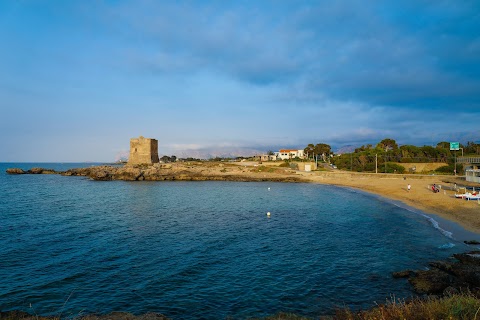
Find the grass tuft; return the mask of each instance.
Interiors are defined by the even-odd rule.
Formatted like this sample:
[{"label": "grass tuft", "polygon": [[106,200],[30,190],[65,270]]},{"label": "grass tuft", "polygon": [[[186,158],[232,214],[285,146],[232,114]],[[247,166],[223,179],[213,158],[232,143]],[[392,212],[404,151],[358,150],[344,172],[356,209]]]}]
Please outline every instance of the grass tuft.
[{"label": "grass tuft", "polygon": [[436,319],[461,320],[480,320],[480,300],[470,294],[457,294],[440,298],[435,297],[421,298],[416,298],[410,301],[394,299],[367,311],[353,312],[347,309],[342,310],[338,310],[334,319],[341,320],[372,320],[376,319],[381,320],[413,320]]}]

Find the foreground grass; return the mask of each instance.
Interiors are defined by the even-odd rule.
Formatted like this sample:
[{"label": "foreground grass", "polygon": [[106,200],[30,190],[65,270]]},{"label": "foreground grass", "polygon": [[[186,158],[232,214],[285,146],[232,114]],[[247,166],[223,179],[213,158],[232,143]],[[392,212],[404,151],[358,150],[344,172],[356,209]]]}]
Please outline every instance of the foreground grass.
[{"label": "foreground grass", "polygon": [[[338,310],[334,316],[315,317],[315,319],[330,320],[438,320],[442,319],[449,320],[480,320],[480,299],[470,294],[457,294],[441,298],[431,297],[423,299],[417,298],[409,301],[392,299],[383,305],[379,305],[369,310],[353,312],[347,309]],[[69,317],[70,319],[95,320],[164,320],[170,319],[162,315],[153,313],[136,316],[124,313],[113,313],[102,316],[90,315],[74,317]],[[18,319],[29,320],[59,320],[63,317],[44,317],[33,315],[27,313],[15,311],[6,313],[0,312],[0,320],[14,320]],[[308,320],[310,318],[288,313],[281,313],[260,319],[262,320]]]},{"label": "foreground grass", "polygon": [[410,301],[400,300],[393,300],[383,305],[378,306],[366,311],[354,312],[347,310],[340,310],[333,319],[344,320],[371,320],[375,319],[388,320],[413,320],[434,319],[463,320],[480,320],[480,299],[477,298],[470,294],[457,294],[440,298],[431,297],[423,299],[417,298]]},{"label": "foreground grass", "polygon": [[[392,301],[388,301],[385,305],[379,305],[369,310],[353,312],[347,309],[342,309],[337,311],[335,316],[326,316],[314,319],[329,320],[441,320],[480,320],[480,299],[477,298],[470,294],[457,294],[441,298],[431,297],[423,299],[417,298],[409,301],[392,299]],[[273,316],[262,318],[262,320],[308,320],[309,318],[292,314],[280,313]]]}]

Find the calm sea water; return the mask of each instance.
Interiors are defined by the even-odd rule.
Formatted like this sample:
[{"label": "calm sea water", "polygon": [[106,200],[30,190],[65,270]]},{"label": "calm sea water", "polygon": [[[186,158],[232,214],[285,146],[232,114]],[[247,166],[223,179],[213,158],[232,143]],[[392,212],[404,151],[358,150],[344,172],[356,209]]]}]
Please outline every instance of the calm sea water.
[{"label": "calm sea water", "polygon": [[313,316],[331,313],[336,306],[369,307],[392,296],[409,298],[412,294],[406,281],[391,278],[391,272],[409,268],[424,268],[430,260],[445,258],[453,253],[466,250],[461,241],[437,228],[424,216],[378,197],[344,188],[311,184],[210,182],[98,182],[79,177],[64,177],[56,175],[5,175],[5,169],[9,167],[31,168],[35,166],[50,167],[58,170],[86,165],[76,164],[0,164],[0,310],[19,309],[43,315],[59,315],[71,317],[86,313],[105,313],[122,310],[135,313],[158,312],[175,319],[221,319],[226,317],[241,318],[270,315],[281,311]]}]

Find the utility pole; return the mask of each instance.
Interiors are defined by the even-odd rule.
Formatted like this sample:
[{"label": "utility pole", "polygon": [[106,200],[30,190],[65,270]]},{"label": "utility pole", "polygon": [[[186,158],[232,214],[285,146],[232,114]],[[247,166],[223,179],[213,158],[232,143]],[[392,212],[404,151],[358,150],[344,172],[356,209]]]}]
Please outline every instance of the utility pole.
[{"label": "utility pole", "polygon": [[455,149],[454,156],[455,162],[454,175],[456,176],[457,175],[457,171],[456,156],[456,151]]},{"label": "utility pole", "polygon": [[375,157],[375,172],[377,175],[378,171],[378,154],[376,154]]}]

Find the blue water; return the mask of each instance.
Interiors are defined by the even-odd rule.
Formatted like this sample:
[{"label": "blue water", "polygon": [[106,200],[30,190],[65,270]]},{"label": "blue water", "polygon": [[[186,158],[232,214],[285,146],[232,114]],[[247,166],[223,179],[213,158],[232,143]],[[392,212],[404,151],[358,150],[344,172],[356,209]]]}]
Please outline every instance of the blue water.
[{"label": "blue water", "polygon": [[5,169],[9,167],[29,168],[39,166],[62,170],[87,164],[0,164],[0,311],[19,309],[38,314],[71,317],[87,313],[107,313],[113,311],[128,311],[133,313],[160,312],[174,319],[199,319],[245,318],[270,315],[282,311],[313,317],[330,313],[337,307],[367,308],[392,296],[409,298],[412,294],[406,281],[391,278],[391,272],[405,269],[425,268],[429,261],[448,257],[453,253],[467,250],[460,240],[436,227],[424,216],[378,197],[344,188],[311,184],[212,182],[95,182],[82,177],[64,177],[57,175],[5,175]]}]

